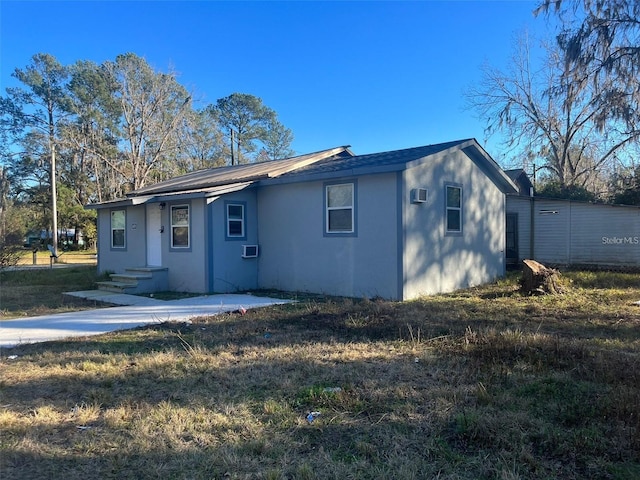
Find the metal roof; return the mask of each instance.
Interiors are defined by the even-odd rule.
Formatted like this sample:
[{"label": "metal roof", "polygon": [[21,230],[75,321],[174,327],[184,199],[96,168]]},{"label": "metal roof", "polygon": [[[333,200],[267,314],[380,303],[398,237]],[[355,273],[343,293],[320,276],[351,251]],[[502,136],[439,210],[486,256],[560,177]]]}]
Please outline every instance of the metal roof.
[{"label": "metal roof", "polygon": [[450,142],[392,151],[368,154],[335,159],[326,159],[290,172],[282,177],[291,177],[301,175],[311,175],[329,172],[352,171],[356,174],[362,170],[383,169],[390,166],[389,170],[396,170],[404,167],[411,162],[423,159],[427,157],[461,145],[470,140],[461,140]]},{"label": "metal roof", "polygon": [[437,155],[443,155],[457,151],[464,152],[504,193],[515,193],[519,188],[478,143],[475,139],[465,139],[456,141],[392,151],[355,156],[347,146],[343,146],[281,160],[270,161],[258,163],[214,168],[197,171],[146,187],[141,188],[128,194],[127,199],[90,205],[86,208],[103,208],[141,203],[162,201],[176,195],[195,197],[212,197],[239,190],[256,183],[265,184],[299,182],[341,176],[360,175],[404,170],[421,164]]},{"label": "metal roof", "polygon": [[329,158],[289,172],[273,180],[266,180],[261,183],[284,183],[316,180],[329,178],[398,171],[413,167],[429,161],[435,156],[460,151],[466,155],[505,193],[513,193],[519,190],[514,183],[480,145],[474,138],[399,150],[340,158]]},{"label": "metal roof", "polygon": [[347,145],[330,149],[285,159],[240,165],[213,168],[197,171],[130,192],[127,196],[132,197],[154,194],[176,192],[185,192],[212,187],[250,181],[254,181],[266,178],[274,178],[296,169],[310,165],[321,160],[354,156]]}]

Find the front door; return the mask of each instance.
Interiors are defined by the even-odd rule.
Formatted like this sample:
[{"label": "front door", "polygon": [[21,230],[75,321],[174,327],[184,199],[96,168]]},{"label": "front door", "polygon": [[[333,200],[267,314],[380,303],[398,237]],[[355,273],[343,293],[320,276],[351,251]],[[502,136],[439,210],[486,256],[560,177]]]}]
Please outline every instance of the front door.
[{"label": "front door", "polygon": [[146,257],[147,266],[162,266],[162,250],[161,246],[162,234],[162,211],[161,211],[158,203],[151,203],[146,206],[146,242],[147,250]]},{"label": "front door", "polygon": [[518,243],[518,213],[506,213],[506,262],[507,266],[517,265],[519,260]]}]

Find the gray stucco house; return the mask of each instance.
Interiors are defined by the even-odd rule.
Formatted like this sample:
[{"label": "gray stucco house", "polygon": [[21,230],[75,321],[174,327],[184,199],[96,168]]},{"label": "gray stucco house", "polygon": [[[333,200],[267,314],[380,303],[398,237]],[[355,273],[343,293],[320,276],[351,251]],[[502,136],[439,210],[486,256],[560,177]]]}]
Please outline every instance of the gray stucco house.
[{"label": "gray stucco house", "polygon": [[356,155],[346,146],[282,160],[198,171],[131,192],[127,198],[88,206],[98,210],[98,270],[115,272],[112,283],[103,288],[126,288],[131,291],[169,290],[208,293],[269,289],[312,292],[355,297],[375,297],[403,300],[489,282],[505,273],[505,229],[506,195],[518,192],[515,184],[474,139],[380,153]]}]

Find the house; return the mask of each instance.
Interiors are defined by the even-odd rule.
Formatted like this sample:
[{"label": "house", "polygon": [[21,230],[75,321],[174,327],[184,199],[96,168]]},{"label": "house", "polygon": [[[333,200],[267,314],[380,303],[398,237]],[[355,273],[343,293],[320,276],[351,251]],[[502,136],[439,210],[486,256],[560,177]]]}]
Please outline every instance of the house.
[{"label": "house", "polygon": [[[60,243],[66,248],[66,247],[75,245],[79,247],[85,246],[85,240],[83,231],[79,228],[76,233],[76,228],[58,228],[58,238]],[[38,233],[37,231],[29,231],[23,240],[23,247],[38,247],[52,242],[52,235],[51,230],[43,230]]]},{"label": "house", "polygon": [[378,297],[401,300],[477,285],[493,280],[505,273],[505,229],[506,195],[519,192],[516,185],[474,139],[358,156],[345,146],[282,160],[198,171],[131,192],[126,198],[87,206],[98,210],[98,270],[115,272],[106,288],[128,287],[128,291],[159,290],[216,293],[264,289],[311,292],[354,297]]}]

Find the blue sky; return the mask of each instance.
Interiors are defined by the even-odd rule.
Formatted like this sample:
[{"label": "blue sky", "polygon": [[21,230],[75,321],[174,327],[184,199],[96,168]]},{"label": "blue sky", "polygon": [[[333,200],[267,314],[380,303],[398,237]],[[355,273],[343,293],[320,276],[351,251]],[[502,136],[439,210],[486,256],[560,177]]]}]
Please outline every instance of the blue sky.
[{"label": "blue sky", "polygon": [[278,113],[281,121],[296,135],[292,146],[299,154],[347,144],[358,154],[398,149],[471,137],[477,138],[498,161],[501,157],[497,138],[485,143],[484,126],[465,106],[464,89],[478,81],[484,61],[501,68],[507,65],[515,35],[525,29],[541,36],[548,27],[544,19],[532,16],[536,1],[292,2],[140,1],[92,1],[0,1],[0,90],[16,84],[10,75],[16,67],[25,68],[34,53],[50,53],[65,65],[82,59],[100,62],[114,59],[118,54],[132,52],[143,57],[157,70],[165,71],[171,68],[179,73],[179,81],[191,91],[202,107],[234,92],[255,94]]}]

